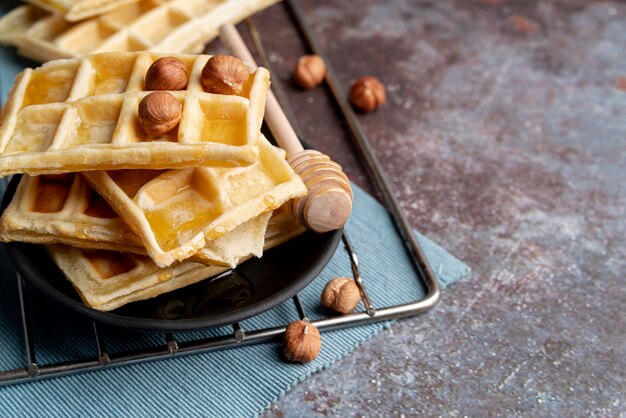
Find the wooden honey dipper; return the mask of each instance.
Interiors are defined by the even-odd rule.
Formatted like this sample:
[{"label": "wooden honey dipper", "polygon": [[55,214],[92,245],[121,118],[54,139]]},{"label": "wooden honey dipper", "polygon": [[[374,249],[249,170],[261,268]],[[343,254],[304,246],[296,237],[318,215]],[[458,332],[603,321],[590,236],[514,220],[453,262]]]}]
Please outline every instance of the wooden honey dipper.
[{"label": "wooden honey dipper", "polygon": [[[308,190],[307,195],[293,200],[292,209],[295,217],[302,225],[317,232],[325,232],[342,228],[348,220],[352,207],[353,193],[348,178],[343,172],[342,167],[326,155],[315,150],[305,150],[274,95],[270,90],[267,98],[265,116],[265,120],[268,124],[279,146],[287,152],[288,161],[294,170],[301,178]],[[242,39],[234,25],[225,23],[220,29],[220,38],[234,55],[251,65],[256,66],[255,61]]]}]

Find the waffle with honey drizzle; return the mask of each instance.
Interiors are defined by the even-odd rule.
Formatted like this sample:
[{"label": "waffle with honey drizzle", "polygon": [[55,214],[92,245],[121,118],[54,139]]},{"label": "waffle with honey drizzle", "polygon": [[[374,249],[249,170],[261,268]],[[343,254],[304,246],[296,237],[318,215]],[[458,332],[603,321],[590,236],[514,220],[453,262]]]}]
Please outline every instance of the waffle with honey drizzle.
[{"label": "waffle with honey drizzle", "polygon": [[93,16],[97,16],[113,10],[127,4],[140,1],[138,0],[25,0],[28,2],[50,12],[61,16],[68,21],[79,21]]},{"label": "waffle with honey drizzle", "polygon": [[149,93],[143,90],[147,69],[162,55],[144,52],[99,54],[75,59],[54,61],[35,69],[27,69],[18,76],[9,97],[2,110],[0,132],[0,176],[22,172],[34,175],[93,170],[104,170],[124,168],[178,168],[198,165],[246,165],[258,160],[258,142],[269,81],[269,72],[261,68],[250,74],[239,96],[205,93],[200,79],[203,68],[210,57],[206,55],[173,55],[186,65],[190,79],[186,90],[170,92],[183,106],[181,121],[178,127],[164,135],[156,137],[147,134],[141,127],[138,120],[138,103]]},{"label": "waffle with honey drizzle", "polygon": [[117,215],[104,199],[99,196],[78,174],[69,173],[60,175],[23,176],[11,201],[0,217],[0,240],[4,242],[16,241],[39,244],[52,243],[63,243],[89,249],[102,249],[127,252],[144,253],[141,240]]},{"label": "waffle with honey drizzle", "polygon": [[[74,174],[29,177],[25,175],[21,180],[11,201],[0,218],[0,241],[7,242],[15,241],[39,244],[60,243],[76,246],[83,249],[96,249],[141,254],[145,255],[146,251],[140,238],[120,219],[107,202],[94,191],[80,175]],[[262,253],[265,234],[270,215],[269,212],[252,219],[238,226],[231,232],[215,240],[207,242],[206,246],[192,256],[191,260],[207,264],[235,267],[240,259],[251,254],[260,257]]]},{"label": "waffle with honey drizzle", "polygon": [[141,239],[148,253],[158,266],[164,266],[186,259],[206,245],[206,241],[212,241],[231,231],[239,225],[264,213],[273,211],[291,199],[306,194],[306,187],[284,158],[284,154],[278,151],[262,136],[259,145],[259,160],[250,166],[230,168],[200,167],[177,170],[134,170],[94,171],[81,173],[98,192]]},{"label": "waffle with honey drizzle", "polygon": [[75,23],[69,22],[62,17],[29,5],[20,7],[12,11],[0,20],[0,42],[17,47],[20,54],[40,62],[63,58],[78,57],[89,54],[114,51],[146,51],[176,53],[199,53],[203,51],[205,44],[217,36],[219,27],[226,23],[236,23],[280,0],[143,0],[117,8],[105,14]]},{"label": "waffle with honey drizzle", "polygon": [[[148,257],[100,250],[85,250],[60,244],[46,245],[47,251],[77,291],[86,305],[102,311],[110,311],[131,302],[152,298],[164,293],[178,289],[224,272],[229,269],[222,267],[205,265],[188,261],[164,268],[157,267]],[[269,250],[303,233],[306,230],[295,221],[290,211],[280,207],[270,219],[266,234],[264,250]]]}]

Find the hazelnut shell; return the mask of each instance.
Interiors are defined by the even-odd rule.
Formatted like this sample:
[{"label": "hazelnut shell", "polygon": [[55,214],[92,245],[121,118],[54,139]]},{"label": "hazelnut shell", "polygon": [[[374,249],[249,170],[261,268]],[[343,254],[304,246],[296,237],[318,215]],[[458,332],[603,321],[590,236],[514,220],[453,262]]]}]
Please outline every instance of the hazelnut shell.
[{"label": "hazelnut shell", "polygon": [[145,90],[169,90],[173,91],[186,89],[188,84],[187,66],[181,61],[174,57],[163,57],[156,60],[149,68],[146,74],[145,85]]},{"label": "hazelnut shell", "polygon": [[296,320],[288,325],[283,338],[283,352],[285,357],[288,361],[297,362],[305,364],[314,360],[320,352],[322,344],[319,330],[307,320]]},{"label": "hazelnut shell", "polygon": [[344,314],[350,313],[354,311],[360,302],[360,294],[359,289],[355,281],[352,279],[344,277],[338,277],[329,281],[326,285],[322,293],[321,300],[322,305],[330,310]]},{"label": "hazelnut shell", "polygon": [[364,112],[371,112],[383,104],[386,100],[386,94],[384,85],[376,78],[371,76],[365,76],[356,81],[352,86],[349,93],[349,99],[353,106]]},{"label": "hazelnut shell", "polygon": [[170,93],[163,91],[155,91],[144,97],[139,104],[138,111],[138,115],[141,126],[148,134],[156,136],[163,135],[172,130],[179,124],[182,116],[182,104]]},{"label": "hazelnut shell", "polygon": [[242,90],[243,85],[247,80],[249,76],[249,72],[243,61],[236,57],[225,55],[215,55],[210,58],[203,69],[201,75],[201,82],[205,90],[210,93],[232,95],[240,95]]},{"label": "hazelnut shell", "polygon": [[293,73],[294,80],[298,85],[306,89],[312,89],[320,85],[324,80],[326,73],[326,67],[322,58],[317,55],[305,55],[300,58]]}]

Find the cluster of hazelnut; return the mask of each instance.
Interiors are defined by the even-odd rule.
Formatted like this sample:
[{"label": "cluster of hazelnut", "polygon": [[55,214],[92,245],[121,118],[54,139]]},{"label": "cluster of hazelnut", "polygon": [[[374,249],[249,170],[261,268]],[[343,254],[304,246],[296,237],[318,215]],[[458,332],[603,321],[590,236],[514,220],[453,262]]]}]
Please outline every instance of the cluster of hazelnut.
[{"label": "cluster of hazelnut", "polygon": [[[354,107],[363,112],[371,112],[383,104],[386,99],[386,94],[384,85],[376,78],[372,76],[364,76],[353,83],[350,89],[348,97]],[[323,59],[317,55],[305,55],[299,59],[293,74],[294,81],[303,88],[308,89],[313,89],[320,85],[324,80],[326,76],[326,67]]]},{"label": "cluster of hazelnut", "polygon": [[[153,92],[149,94],[140,102],[138,112],[140,124],[148,134],[156,136],[163,135],[177,127],[182,117],[182,105],[169,91],[186,90],[189,81],[187,65],[175,57],[164,57],[156,60],[147,71],[145,81],[145,89]],[[249,76],[248,69],[240,59],[232,56],[216,55],[209,59],[201,74],[201,83],[205,91],[216,94],[239,95]],[[286,329],[283,342],[284,353],[287,360],[303,363],[307,363],[315,359],[320,351],[322,344],[319,331],[312,323],[305,319],[292,322]],[[354,311],[360,302],[360,292],[355,280],[343,277],[338,277],[328,282],[323,291],[321,299],[322,305],[332,311],[344,314]],[[364,111],[371,111],[383,103],[385,99],[384,86],[373,77],[363,77],[354,84],[350,92],[350,99],[354,106]],[[300,61],[296,70],[295,78],[298,83],[308,89],[316,87],[323,81],[326,71],[323,60],[318,56],[304,56]]]},{"label": "cluster of hazelnut", "polygon": [[[283,338],[283,351],[286,359],[293,362],[306,363],[313,361],[320,352],[322,344],[319,330],[311,323],[307,319],[295,321],[289,324]],[[330,310],[338,313],[347,314],[353,312],[359,304],[361,298],[359,288],[355,280],[344,277],[338,277],[329,281],[326,285],[322,293],[321,302],[324,307]]]},{"label": "cluster of hazelnut", "polygon": [[[283,352],[286,360],[302,363],[308,363],[314,360],[320,352],[322,344],[319,331],[307,318],[293,322],[288,325],[283,338]],[[337,313],[346,314],[353,312],[361,300],[360,290],[355,280],[344,277],[337,277],[328,282],[321,295],[321,302],[324,307]],[[353,106],[359,110],[365,112],[373,111],[386,101],[385,86],[377,78],[370,76],[365,76],[353,83],[349,92],[349,99]],[[326,67],[323,59],[317,55],[305,55],[299,59],[293,74],[294,81],[304,89],[313,89],[320,85],[326,77]]]},{"label": "cluster of hazelnut", "polygon": [[[148,69],[145,79],[145,89],[153,92],[144,97],[139,105],[138,112],[139,120],[142,127],[149,135],[161,136],[176,128],[182,118],[182,105],[169,91],[186,90],[189,81],[187,65],[175,57],[163,57],[156,60]],[[243,62],[236,57],[224,55],[215,55],[208,60],[201,74],[201,83],[205,91],[218,94],[237,95],[241,93],[242,87],[249,77],[249,71]]]}]

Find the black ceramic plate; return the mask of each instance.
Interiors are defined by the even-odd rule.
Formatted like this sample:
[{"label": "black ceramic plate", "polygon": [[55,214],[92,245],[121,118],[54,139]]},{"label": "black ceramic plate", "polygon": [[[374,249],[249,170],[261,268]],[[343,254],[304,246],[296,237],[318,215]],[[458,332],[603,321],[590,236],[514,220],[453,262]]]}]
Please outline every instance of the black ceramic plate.
[{"label": "black ceramic plate", "polygon": [[[233,271],[149,300],[131,303],[110,312],[102,312],[85,306],[69,282],[48,256],[42,246],[20,243],[5,244],[6,249],[18,272],[33,286],[47,297],[75,311],[107,325],[143,331],[154,331],[171,332],[223,326],[257,315],[283,302],[296,294],[314,279],[329,262],[341,239],[341,231],[318,234],[308,231],[301,236],[283,245],[266,252],[261,259],[254,259],[242,264]],[[2,202],[2,211],[7,206],[15,192],[20,176],[15,176],[10,182]]]}]

